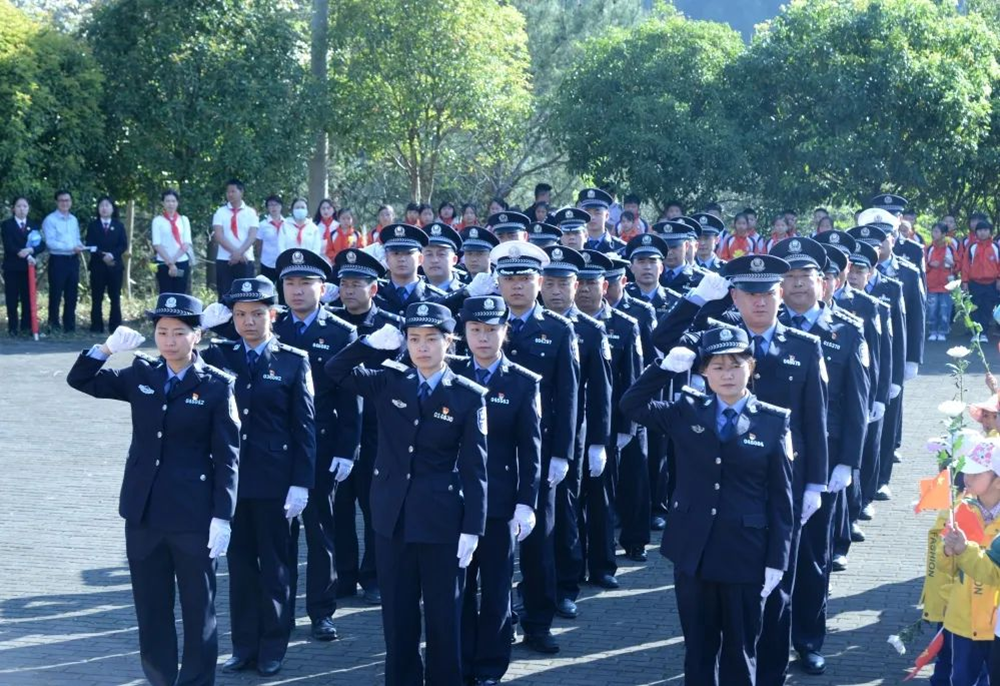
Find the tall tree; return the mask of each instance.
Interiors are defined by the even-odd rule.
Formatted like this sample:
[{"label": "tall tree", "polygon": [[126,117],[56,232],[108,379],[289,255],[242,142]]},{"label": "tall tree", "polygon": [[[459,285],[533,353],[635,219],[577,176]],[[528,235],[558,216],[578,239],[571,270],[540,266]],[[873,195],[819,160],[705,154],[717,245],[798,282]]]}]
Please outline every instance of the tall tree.
[{"label": "tall tree", "polygon": [[[318,100],[323,103],[327,102],[329,33],[329,0],[313,0],[310,29],[310,70],[312,79],[311,91],[319,96]],[[317,125],[313,133],[314,138],[312,155],[309,162],[308,173],[308,182],[309,196],[315,202],[326,196],[328,185],[328,135],[321,117],[316,117]]]}]

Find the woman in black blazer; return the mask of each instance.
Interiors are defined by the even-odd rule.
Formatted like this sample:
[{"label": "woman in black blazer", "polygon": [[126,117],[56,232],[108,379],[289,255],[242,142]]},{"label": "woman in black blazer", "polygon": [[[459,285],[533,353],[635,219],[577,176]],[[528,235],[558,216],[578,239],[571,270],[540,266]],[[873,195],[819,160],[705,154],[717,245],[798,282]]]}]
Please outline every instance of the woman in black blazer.
[{"label": "woman in black blazer", "polygon": [[117,208],[111,196],[102,196],[97,203],[97,217],[88,227],[85,244],[92,250],[90,260],[90,277],[92,304],[91,313],[91,332],[104,333],[103,308],[103,299],[106,291],[110,302],[110,310],[108,322],[108,330],[115,330],[121,323],[122,319],[120,299],[124,273],[123,255],[128,249],[128,238],[123,224],[119,221]]},{"label": "woman in black blazer", "polygon": [[3,271],[9,334],[14,337],[20,332],[31,332],[31,318],[28,289],[28,265],[45,249],[44,240],[37,225],[28,220],[29,204],[27,197],[18,196],[12,204],[15,215],[0,223],[0,233],[3,245]]}]

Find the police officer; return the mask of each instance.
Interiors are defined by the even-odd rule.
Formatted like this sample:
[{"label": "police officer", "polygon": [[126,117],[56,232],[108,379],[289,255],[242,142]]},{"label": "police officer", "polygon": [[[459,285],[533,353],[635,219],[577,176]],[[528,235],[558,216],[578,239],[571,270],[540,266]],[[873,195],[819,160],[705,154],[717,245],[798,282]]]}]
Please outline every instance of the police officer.
[{"label": "police officer", "polygon": [[[240,423],[234,398],[233,377],[205,363],[194,349],[200,339],[201,301],[187,295],[163,293],[147,315],[153,320],[159,359],[137,352],[130,366],[119,369],[102,369],[103,364],[112,354],[136,349],[144,342],[142,334],[121,326],[102,344],[79,356],[68,376],[69,385],[93,397],[123,400],[132,406],[133,435],[121,491],[119,513],[126,521],[126,550],[138,624],[141,662],[147,679],[155,686],[213,684],[218,647],[215,607],[217,557],[226,554],[236,499],[240,444]],[[174,610],[175,581],[180,597],[185,647],[179,673]]]},{"label": "police officer", "polygon": [[233,656],[223,665],[223,671],[236,672],[255,666],[261,676],[272,676],[281,670],[294,620],[293,573],[293,535],[298,529],[291,523],[305,508],[315,481],[316,451],[315,412],[309,359],[305,352],[276,340],[273,331],[277,294],[272,282],[264,276],[235,280],[223,303],[231,309],[239,340],[215,340],[204,353],[205,361],[236,373],[236,398],[242,422],[241,477],[229,561]]},{"label": "police officer", "polygon": [[428,236],[428,244],[422,248],[422,264],[424,273],[428,282],[445,293],[449,293],[461,289],[464,284],[458,279],[456,269],[458,261],[458,254],[462,246],[462,239],[458,232],[452,227],[440,221],[436,221],[422,228]]},{"label": "police officer", "polygon": [[521,544],[520,553],[521,585],[524,609],[520,622],[525,632],[524,643],[529,649],[548,654],[558,653],[560,648],[550,631],[556,607],[556,573],[554,555],[554,531],[557,487],[567,476],[570,460],[575,459],[577,397],[580,380],[579,352],[572,324],[569,320],[542,307],[537,301],[541,285],[540,271],[550,260],[543,250],[525,242],[510,242],[499,245],[491,254],[491,261],[495,264],[501,295],[509,311],[508,317],[510,332],[504,346],[505,356],[541,376],[540,388],[542,419],[542,461],[535,529]]},{"label": "police officer", "polygon": [[486,224],[487,228],[494,233],[500,243],[511,241],[527,241],[527,230],[532,221],[527,216],[519,212],[507,210],[489,215]]},{"label": "police officer", "polygon": [[665,287],[681,293],[688,291],[695,279],[694,272],[691,266],[685,263],[685,253],[687,242],[694,236],[687,224],[678,220],[670,220],[654,224],[653,231],[666,242],[667,250],[663,256],[663,271],[660,277],[660,284]]},{"label": "police officer", "polygon": [[586,228],[587,234],[585,248],[602,252],[619,252],[625,247],[625,242],[607,231],[607,225],[610,205],[614,202],[612,196],[603,190],[594,188],[586,188],[579,192],[577,198],[577,206],[588,213],[589,219]]},{"label": "police officer", "polygon": [[534,222],[529,226],[528,233],[528,240],[533,244],[542,248],[558,244],[562,236],[562,231],[557,227],[551,224],[538,222]]},{"label": "police officer", "polygon": [[[907,260],[919,270],[922,277],[925,272],[925,261],[923,247],[918,241],[897,234],[893,247],[893,252]],[[869,201],[869,208],[877,209],[885,211],[897,218],[909,215],[916,216],[915,211],[907,211],[909,204],[905,197],[895,194],[876,194]]]},{"label": "police officer", "polygon": [[428,302],[440,300],[446,294],[419,275],[418,270],[423,261],[422,249],[428,245],[428,235],[416,226],[396,223],[385,227],[380,234],[385,253],[385,258],[389,273],[389,278],[381,284],[376,294],[376,303],[379,308],[401,316],[409,304],[416,302]]},{"label": "police officer", "polygon": [[804,526],[800,541],[797,570],[793,594],[792,638],[803,668],[808,674],[822,674],[826,666],[821,651],[826,632],[826,608],[831,568],[831,554],[837,504],[860,465],[868,416],[869,375],[869,354],[860,320],[843,309],[829,309],[822,301],[823,285],[822,270],[827,260],[826,252],[820,244],[809,238],[792,237],[782,240],[772,247],[770,254],[785,259],[792,267],[784,276],[782,287],[783,307],[778,319],[786,325],[815,334],[820,338],[830,381],[828,387],[827,440],[831,472],[820,510]]},{"label": "police officer", "polygon": [[[658,348],[671,350],[679,341],[696,350],[697,329],[684,337],[684,333],[697,319],[706,302],[722,300],[729,289],[726,279],[732,282],[731,296],[736,307],[719,315],[725,322],[746,328],[753,341],[756,363],[751,390],[760,398],[791,410],[790,427],[794,453],[793,488],[795,519],[789,563],[777,593],[771,595],[766,604],[757,665],[758,684],[783,684],[787,670],[791,636],[791,599],[794,583],[800,527],[818,510],[829,478],[826,416],[827,394],[827,376],[819,339],[812,334],[784,325],[777,318],[781,297],[781,279],[790,267],[784,260],[768,255],[746,255],[728,262],[720,274],[710,273],[659,323],[652,336]],[[695,327],[705,329],[699,322]]]},{"label": "police officer", "polygon": [[[451,371],[445,360],[455,322],[446,306],[429,303],[413,303],[406,308],[406,350],[413,366],[385,357],[403,346],[404,334],[389,324],[344,349],[326,364],[326,373],[346,391],[356,393],[373,404],[378,415],[379,439],[371,496],[386,648],[386,686],[421,684],[461,686],[460,647],[461,570],[467,567],[485,530],[487,474],[486,459],[487,416],[484,400],[487,389]],[[424,603],[427,641],[426,672],[420,657],[420,600]]]},{"label": "police officer", "polygon": [[584,249],[587,237],[588,225],[591,220],[591,216],[587,211],[577,208],[563,208],[556,213],[558,227],[562,233],[560,240],[560,244],[578,251]]},{"label": "police officer", "polygon": [[[360,453],[353,470],[337,487],[334,504],[335,535],[334,539],[338,581],[337,597],[354,597],[360,583],[364,601],[372,605],[381,604],[381,597],[376,572],[374,532],[369,498],[378,443],[378,429],[375,408],[370,402],[363,405]],[[359,335],[368,335],[388,324],[401,329],[404,321],[402,317],[381,309],[374,303],[380,280],[387,271],[378,260],[367,252],[356,248],[346,248],[335,257],[337,294],[342,306],[333,310],[336,315],[355,326]],[[357,533],[355,501],[362,512],[364,552],[360,559]]]},{"label": "police officer", "polygon": [[489,258],[489,254],[493,247],[499,244],[497,237],[491,232],[482,227],[476,226],[466,227],[461,233],[462,245],[462,262],[470,279],[481,273],[490,273],[491,269]]},{"label": "police officer", "polygon": [[511,658],[512,618],[510,597],[514,558],[514,540],[523,541],[535,527],[535,510],[541,474],[540,376],[510,361],[501,351],[508,332],[508,312],[502,299],[496,295],[466,298],[461,309],[465,337],[471,356],[452,364],[455,371],[487,388],[486,403],[490,437],[488,443],[488,506],[485,532],[466,572],[462,620],[463,675],[466,680],[485,685],[499,683],[507,671]]},{"label": "police officer", "polygon": [[618,406],[621,396],[637,379],[643,368],[643,360],[638,320],[610,306],[607,299],[610,280],[624,280],[624,264],[618,265],[612,258],[615,254],[584,250],[585,267],[578,274],[578,286],[575,300],[577,309],[604,324],[611,353],[612,384],[611,439],[607,445],[608,463],[602,475],[596,476],[589,470],[584,470],[579,507],[579,516],[582,551],[591,582],[605,588],[617,588],[613,506],[615,501],[620,453],[636,438],[635,424],[621,413]]},{"label": "police officer", "polygon": [[719,272],[725,263],[715,252],[720,236],[725,229],[725,224],[721,219],[712,214],[704,213],[696,213],[691,217],[698,222],[697,241],[697,247],[694,265],[708,271]]},{"label": "police officer", "polygon": [[[611,436],[611,354],[606,331],[602,323],[581,312],[575,305],[575,296],[579,285],[578,274],[587,264],[582,254],[569,248],[557,246],[545,249],[551,261],[543,268],[542,299],[546,308],[559,313],[572,322],[579,346],[580,370],[581,374],[578,395],[575,458],[571,463],[567,479],[558,486],[556,497],[555,553],[558,591],[557,613],[566,618],[577,617],[576,601],[581,580],[585,578],[585,564],[578,523],[579,502],[583,471],[588,471],[594,480],[602,476],[607,462],[606,448]],[[617,588],[617,579],[605,577],[594,578],[595,583],[604,584],[609,588]]]},{"label": "police officer", "polygon": [[621,408],[627,417],[665,434],[686,449],[677,464],[677,481],[660,552],[674,563],[675,592],[685,641],[684,677],[687,685],[751,686],[756,683],[757,656],[764,647],[757,639],[767,619],[762,617],[762,598],[768,598],[779,584],[790,561],[794,526],[792,496],[792,449],[789,437],[789,411],[760,401],[747,387],[755,368],[754,349],[744,328],[723,326],[704,331],[700,337],[701,371],[712,393],[705,395],[686,386],[675,402],[656,400],[672,375],[690,369],[696,353],[683,347],[670,352],[659,365],[650,365],[622,399]]}]

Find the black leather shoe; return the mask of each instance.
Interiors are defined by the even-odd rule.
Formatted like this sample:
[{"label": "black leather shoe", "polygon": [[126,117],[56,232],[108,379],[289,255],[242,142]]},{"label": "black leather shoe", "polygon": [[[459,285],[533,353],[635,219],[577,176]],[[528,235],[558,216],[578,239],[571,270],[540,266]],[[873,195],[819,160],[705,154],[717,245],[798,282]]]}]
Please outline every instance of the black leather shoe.
[{"label": "black leather shoe", "polygon": [[651,530],[656,531],[661,531],[665,529],[666,522],[664,518],[660,516],[653,516],[651,520]]},{"label": "black leather shoe", "polygon": [[799,652],[799,657],[804,671],[808,674],[813,675],[819,675],[824,673],[826,665],[824,657],[817,652],[813,651]]},{"label": "black leather shoe", "polygon": [[593,575],[590,579],[591,583],[602,588],[611,590],[618,589],[620,585],[615,576],[608,574],[604,574],[594,577]]},{"label": "black leather shoe", "polygon": [[234,655],[225,662],[222,667],[222,671],[225,673],[233,673],[252,668],[256,662],[254,656],[246,657]]},{"label": "black leather shoe", "polygon": [[380,590],[376,588],[363,590],[363,601],[367,604],[375,606],[381,605],[382,601]]},{"label": "black leather shoe", "polygon": [[[558,601],[557,600],[556,610],[556,614],[564,618],[571,619],[575,619],[578,614],[578,609],[574,601],[567,599],[563,599]],[[529,636],[526,635],[526,641]]]},{"label": "black leather shoe", "polygon": [[831,562],[831,571],[836,572],[842,572],[847,570],[848,566],[848,559],[846,555],[835,555]]},{"label": "black leather shoe", "polygon": [[320,641],[330,641],[338,639],[338,633],[334,625],[331,617],[325,617],[312,622],[312,627],[311,634],[314,639]]},{"label": "black leather shoe", "polygon": [[851,524],[850,533],[850,538],[852,542],[863,542],[866,540],[866,536],[860,527],[856,522]]},{"label": "black leather shoe", "polygon": [[870,503],[863,507],[859,514],[858,519],[862,521],[870,521],[874,518],[875,510],[873,505]]},{"label": "black leather shoe", "polygon": [[888,485],[883,485],[879,487],[874,495],[874,500],[879,501],[886,501],[890,500],[892,496],[891,491]]},{"label": "black leather shoe", "polygon": [[637,562],[648,562],[648,557],[644,546],[632,546],[626,550],[626,557],[631,560]]},{"label": "black leather shoe", "polygon": [[267,677],[274,676],[281,670],[283,663],[281,660],[268,660],[259,663],[257,671],[260,676]]},{"label": "black leather shoe", "polygon": [[549,631],[543,633],[531,634],[526,634],[524,638],[523,643],[526,647],[537,652],[545,654],[557,654],[560,650],[559,645]]}]

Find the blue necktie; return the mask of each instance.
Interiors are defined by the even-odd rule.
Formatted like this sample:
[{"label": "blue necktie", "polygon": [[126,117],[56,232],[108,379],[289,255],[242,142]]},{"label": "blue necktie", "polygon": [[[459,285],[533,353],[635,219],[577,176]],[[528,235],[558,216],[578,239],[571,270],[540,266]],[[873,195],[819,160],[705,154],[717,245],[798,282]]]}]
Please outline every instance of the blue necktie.
[{"label": "blue necktie", "polygon": [[421,382],[418,391],[418,397],[422,410],[425,406],[431,393],[431,388],[427,382]]},{"label": "blue necktie", "polygon": [[797,329],[805,331],[805,325],[806,319],[804,315],[796,315],[791,318],[792,325]]},{"label": "blue necktie", "polygon": [[753,336],[754,348],[753,355],[755,360],[759,362],[765,358],[765,341],[764,337],[760,335]]},{"label": "blue necktie", "polygon": [[482,368],[476,370],[476,375],[478,383],[483,386],[487,386],[490,376],[491,376],[489,368]]},{"label": "blue necktie", "polygon": [[175,376],[170,376],[166,382],[164,391],[165,395],[169,398],[173,391],[179,381],[179,377]]},{"label": "blue necktie", "polygon": [[257,362],[259,358],[259,354],[255,350],[251,350],[247,352],[248,368],[251,376],[255,375],[255,370]]},{"label": "blue necktie", "polygon": [[737,414],[736,410],[732,408],[727,408],[722,411],[725,419],[720,435],[720,441],[725,442],[731,440],[735,433]]},{"label": "blue necktie", "polygon": [[510,320],[510,326],[512,330],[515,335],[519,334],[522,329],[524,325],[524,321],[519,318],[514,318]]},{"label": "blue necktie", "polygon": [[396,288],[397,295],[401,303],[405,304],[408,298],[407,289],[401,286]]}]

